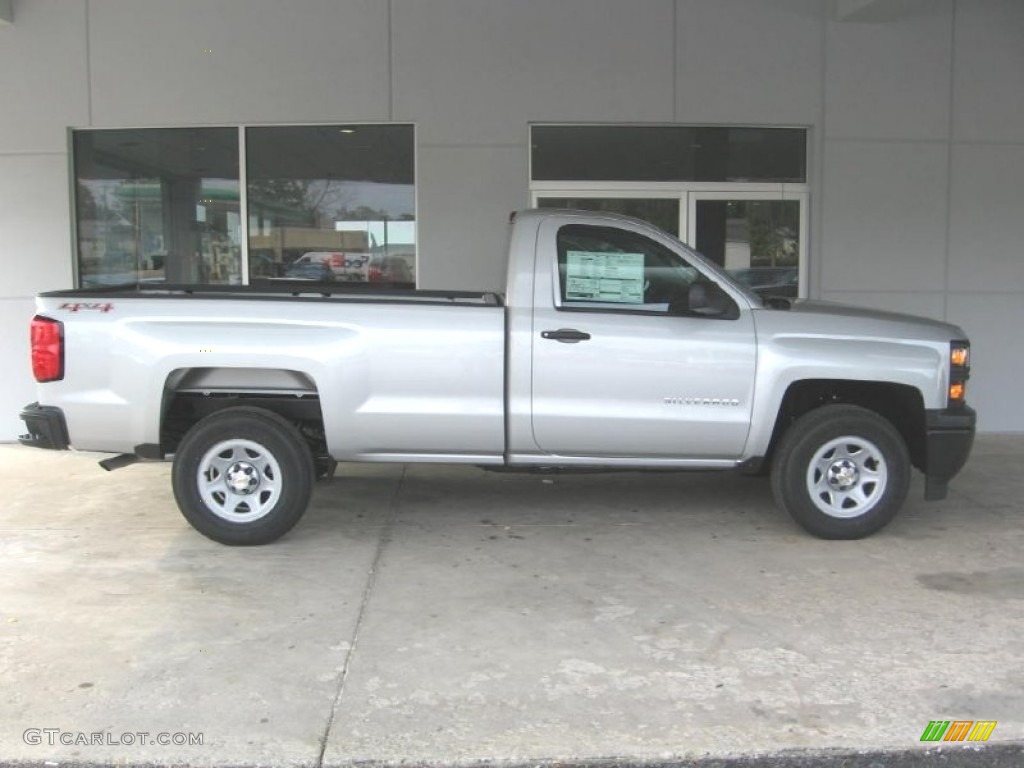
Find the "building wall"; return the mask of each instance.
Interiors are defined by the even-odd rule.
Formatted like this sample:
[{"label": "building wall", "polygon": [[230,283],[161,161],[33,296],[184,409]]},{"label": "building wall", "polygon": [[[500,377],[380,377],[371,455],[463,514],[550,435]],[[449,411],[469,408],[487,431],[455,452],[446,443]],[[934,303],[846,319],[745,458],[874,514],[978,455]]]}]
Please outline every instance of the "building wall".
[{"label": "building wall", "polygon": [[810,295],[947,319],[961,324],[974,340],[975,373],[970,392],[985,431],[1024,431],[1024,411],[1016,406],[1015,383],[1024,377],[1024,251],[1018,233],[1024,196],[1024,5],[1016,0],[877,0],[878,21],[838,21],[832,0],[245,0],[16,0],[13,25],[0,26],[0,321],[9,330],[0,341],[0,439],[14,438],[20,427],[16,409],[33,398],[25,331],[34,292],[72,285],[67,127],[124,127],[284,122],[410,121],[416,123],[420,275],[421,287],[501,288],[507,214],[528,204],[528,125],[532,122],[667,122],[808,126],[811,139]]},{"label": "building wall", "polygon": [[972,338],[974,371],[968,397],[979,410],[981,430],[1024,431],[1024,412],[1017,403],[1016,382],[1024,378],[1024,338],[1014,330],[1024,322],[1024,251],[1015,221],[1024,211],[1024,149],[1024,6],[1013,0],[934,0],[907,17],[879,24],[827,23],[825,31],[825,99],[823,121],[823,180],[814,199],[821,213],[821,237],[815,250],[820,297],[931,316],[960,324]]}]

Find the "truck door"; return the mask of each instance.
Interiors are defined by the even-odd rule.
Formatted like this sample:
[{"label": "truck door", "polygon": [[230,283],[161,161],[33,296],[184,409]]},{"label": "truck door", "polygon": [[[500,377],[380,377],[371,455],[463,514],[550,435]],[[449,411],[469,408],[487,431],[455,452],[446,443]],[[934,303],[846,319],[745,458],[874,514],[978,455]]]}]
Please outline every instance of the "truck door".
[{"label": "truck door", "polygon": [[689,309],[690,285],[699,281],[705,288],[710,280],[681,253],[642,231],[553,219],[543,222],[538,233],[532,343],[532,422],[535,442],[543,453],[567,457],[662,459],[732,459],[742,454],[751,416],[756,357],[755,330],[749,307],[737,296],[717,295],[729,308],[719,312],[698,302]]}]

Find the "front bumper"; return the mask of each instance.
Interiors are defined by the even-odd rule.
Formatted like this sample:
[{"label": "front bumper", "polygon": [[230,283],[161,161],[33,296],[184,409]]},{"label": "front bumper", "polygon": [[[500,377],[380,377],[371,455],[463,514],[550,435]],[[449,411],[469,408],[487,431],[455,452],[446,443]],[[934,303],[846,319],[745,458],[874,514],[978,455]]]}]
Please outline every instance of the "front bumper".
[{"label": "front bumper", "polygon": [[28,433],[19,437],[19,442],[24,445],[41,448],[59,450],[66,449],[70,446],[65,418],[61,409],[53,406],[42,406],[37,403],[32,403],[22,409],[20,416],[27,426]]},{"label": "front bumper", "polygon": [[925,500],[938,500],[946,497],[948,483],[962,468],[966,462],[972,448],[975,434],[976,412],[967,406],[955,409],[933,410],[926,411],[926,460],[924,470],[926,481]]}]

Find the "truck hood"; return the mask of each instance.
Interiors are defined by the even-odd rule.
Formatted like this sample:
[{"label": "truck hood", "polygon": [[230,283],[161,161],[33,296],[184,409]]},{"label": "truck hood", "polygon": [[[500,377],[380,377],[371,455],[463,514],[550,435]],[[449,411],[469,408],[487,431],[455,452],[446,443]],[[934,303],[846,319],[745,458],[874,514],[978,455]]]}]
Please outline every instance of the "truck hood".
[{"label": "truck hood", "polygon": [[757,320],[759,327],[770,326],[777,332],[794,332],[810,335],[832,335],[862,337],[875,337],[879,336],[944,342],[950,340],[967,338],[962,329],[954,325],[940,321],[912,315],[866,308],[825,301],[807,300],[794,300],[789,310],[768,310],[758,313]]}]

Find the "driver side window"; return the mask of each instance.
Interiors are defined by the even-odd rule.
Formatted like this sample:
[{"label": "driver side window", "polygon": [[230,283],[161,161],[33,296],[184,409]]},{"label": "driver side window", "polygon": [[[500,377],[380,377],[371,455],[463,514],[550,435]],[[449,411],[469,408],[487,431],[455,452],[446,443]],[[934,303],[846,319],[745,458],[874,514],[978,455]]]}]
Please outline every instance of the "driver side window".
[{"label": "driver side window", "polygon": [[673,251],[642,235],[612,227],[581,225],[566,225],[559,230],[557,240],[561,307],[602,310],[667,313],[671,304],[686,300],[691,284],[700,280],[700,273]]}]

